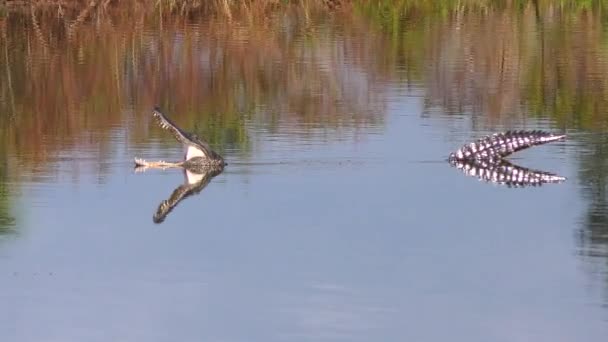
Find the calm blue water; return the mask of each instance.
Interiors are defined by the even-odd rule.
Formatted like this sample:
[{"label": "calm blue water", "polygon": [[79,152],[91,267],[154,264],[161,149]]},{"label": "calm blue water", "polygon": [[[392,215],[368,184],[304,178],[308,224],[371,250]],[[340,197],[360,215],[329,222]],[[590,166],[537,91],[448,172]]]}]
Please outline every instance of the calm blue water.
[{"label": "calm blue water", "polygon": [[[470,137],[468,132],[454,133],[463,120],[422,119],[420,98],[403,96],[391,103],[385,129],[372,128],[361,139],[323,144],[269,135],[250,128],[259,145],[249,162],[227,154],[228,167],[199,194],[181,202],[160,226],[150,219],[156,208],[184,179],[181,170],[132,172],[131,157],[138,153],[179,156],[179,148],[168,151],[137,151],[122,145],[108,163],[109,175],[101,181],[91,174],[78,179],[70,178],[70,165],[60,165],[56,180],[26,183],[16,208],[27,212],[16,234],[4,237],[0,254],[3,312],[0,326],[7,340],[167,341],[222,340],[441,340],[460,335],[474,341],[573,340],[595,340],[607,332],[603,278],[578,256],[575,234],[583,207],[578,189],[580,181],[572,165],[577,146],[570,142],[544,146],[519,154],[518,163],[547,169],[568,177],[567,183],[528,189],[510,189],[476,181],[445,163],[446,154]],[[76,160],[79,169],[96,169],[96,161]],[[551,130],[545,122],[528,125]]]},{"label": "calm blue water", "polygon": [[[423,95],[426,85],[415,85],[407,91],[397,84],[386,83],[385,111],[374,113],[378,119],[355,129],[346,124],[343,131],[285,120],[279,112],[275,130],[268,130],[269,120],[246,119],[244,128],[250,140],[250,153],[245,154],[234,146],[224,150],[228,166],[198,194],[183,200],[160,225],[151,220],[156,209],[185,179],[181,170],[133,172],[133,158],[176,160],[182,157],[182,147],[150,122],[139,124],[169,144],[161,145],[151,137],[136,144],[128,138],[132,131],[127,124],[97,134],[109,135],[108,158],[97,158],[94,146],[57,153],[49,170],[10,168],[20,173],[6,182],[12,194],[15,225],[0,237],[0,303],[0,337],[4,341],[442,341],[456,339],[470,341],[602,341],[608,333],[606,247],[587,236],[601,230],[604,207],[595,208],[599,222],[590,222],[589,175],[594,168],[580,161],[586,155],[595,155],[594,143],[602,134],[569,128],[570,139],[520,152],[510,159],[520,165],[550,171],[569,178],[565,183],[515,189],[484,183],[462,173],[445,162],[448,154],[470,140],[495,131],[518,128],[564,131],[553,121],[541,118],[515,119],[507,123],[477,124],[471,111],[455,114],[435,109],[430,114]],[[122,117],[132,117],[133,108],[123,108]],[[8,153],[9,163],[17,157]],[[181,113],[167,113],[177,119]]]}]

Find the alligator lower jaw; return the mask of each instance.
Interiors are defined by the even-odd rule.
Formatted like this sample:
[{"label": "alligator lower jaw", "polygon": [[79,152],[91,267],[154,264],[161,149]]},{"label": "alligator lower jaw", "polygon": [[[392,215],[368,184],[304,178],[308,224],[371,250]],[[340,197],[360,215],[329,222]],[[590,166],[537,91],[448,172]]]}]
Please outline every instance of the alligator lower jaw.
[{"label": "alligator lower jaw", "polygon": [[222,159],[200,160],[190,160],[177,162],[157,161],[149,161],[139,158],[134,158],[135,168],[135,172],[143,172],[149,169],[160,169],[164,170],[170,168],[183,168],[196,173],[203,173],[212,170],[222,170],[226,164]]},{"label": "alligator lower jaw", "polygon": [[134,158],[135,165],[137,169],[141,169],[141,168],[145,169],[150,168],[156,168],[165,169],[170,168],[181,167],[183,163],[181,162],[177,162],[155,161],[147,161],[143,159],[139,158]]}]

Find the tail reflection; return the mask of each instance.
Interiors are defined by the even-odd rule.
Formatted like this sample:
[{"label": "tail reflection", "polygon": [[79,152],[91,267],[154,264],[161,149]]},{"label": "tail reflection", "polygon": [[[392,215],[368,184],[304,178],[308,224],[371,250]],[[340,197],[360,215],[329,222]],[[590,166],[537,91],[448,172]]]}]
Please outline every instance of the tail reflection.
[{"label": "tail reflection", "polygon": [[[223,167],[215,167],[211,168],[201,168],[191,169],[185,168],[183,169],[184,177],[184,183],[179,186],[175,189],[167,200],[163,200],[159,205],[153,217],[153,222],[157,224],[162,223],[170,212],[184,199],[190,196],[199,194],[210,182],[213,178],[223,172]],[[142,166],[134,168],[136,172],[144,172],[147,168]]]},{"label": "tail reflection", "polygon": [[450,165],[459,169],[469,176],[475,177],[486,182],[509,186],[510,187],[531,187],[540,186],[546,183],[559,183],[564,182],[566,178],[545,171],[535,170],[519,166],[505,160],[494,162],[472,159],[474,160],[450,160]]}]

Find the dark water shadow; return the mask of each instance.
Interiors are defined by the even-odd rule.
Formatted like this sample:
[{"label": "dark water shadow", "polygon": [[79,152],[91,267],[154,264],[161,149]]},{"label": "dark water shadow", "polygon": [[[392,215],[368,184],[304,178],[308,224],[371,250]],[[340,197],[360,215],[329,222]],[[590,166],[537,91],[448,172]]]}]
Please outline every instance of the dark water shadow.
[{"label": "dark water shadow", "polygon": [[[578,221],[579,228],[576,234],[578,253],[588,269],[591,277],[599,279],[608,284],[608,138],[602,131],[597,134],[584,134],[579,137],[581,143],[577,157],[579,161],[578,175],[580,192],[585,204],[585,209]],[[605,289],[604,306],[608,308],[608,286]]]},{"label": "dark water shadow", "polygon": [[[223,172],[223,168],[201,168],[197,169],[183,169],[184,182],[176,188],[175,188],[168,199],[162,201],[159,205],[153,217],[153,222],[156,224],[161,224],[176,206],[183,200],[193,195],[198,195],[211,181],[215,177]],[[145,172],[148,168],[139,166],[134,168],[136,172]]]},{"label": "dark water shadow", "polygon": [[7,154],[3,149],[0,149],[0,236],[5,234],[14,233],[16,221],[11,212],[14,206],[14,196],[10,190],[8,185],[9,181],[7,171],[8,167]]}]

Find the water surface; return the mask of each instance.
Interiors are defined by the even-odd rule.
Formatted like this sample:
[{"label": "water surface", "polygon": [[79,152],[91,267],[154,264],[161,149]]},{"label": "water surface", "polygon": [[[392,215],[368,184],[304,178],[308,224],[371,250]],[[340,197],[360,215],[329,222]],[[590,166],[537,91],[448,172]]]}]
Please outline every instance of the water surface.
[{"label": "water surface", "polygon": [[[196,12],[190,15],[135,9],[127,15],[117,9],[94,11],[79,25],[69,25],[51,9],[7,11],[2,17],[0,100],[0,295],[5,308],[0,316],[0,337],[12,341],[84,340],[89,341],[234,341],[385,340],[439,341],[459,337],[471,341],[602,340],[608,332],[607,235],[605,105],[607,83],[604,14],[597,8],[570,9],[543,5],[437,8],[402,3],[389,13],[376,6],[356,4],[333,12],[322,6],[277,6],[252,19],[245,11],[235,11],[228,22],[225,17]],[[520,152],[510,159],[517,164],[566,176],[567,182],[518,189],[482,182],[448,165],[446,157],[466,141],[505,129],[538,129],[568,133],[568,140]],[[150,110],[157,104],[182,128],[207,139],[229,164],[198,193],[183,200],[157,225],[152,218],[159,204],[185,181],[182,170],[133,171],[133,158],[176,160],[183,156],[182,146],[153,123]]]}]

